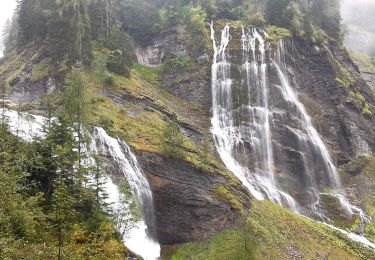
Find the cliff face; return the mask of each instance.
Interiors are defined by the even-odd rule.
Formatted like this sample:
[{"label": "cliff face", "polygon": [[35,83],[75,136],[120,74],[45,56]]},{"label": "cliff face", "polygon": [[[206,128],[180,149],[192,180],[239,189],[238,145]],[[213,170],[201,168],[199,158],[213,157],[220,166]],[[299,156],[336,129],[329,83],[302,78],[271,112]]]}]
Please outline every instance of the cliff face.
[{"label": "cliff face", "polygon": [[[111,133],[127,140],[137,153],[139,162],[147,176],[155,198],[155,230],[158,241],[163,244],[174,244],[203,240],[224,229],[234,227],[237,221],[250,206],[250,197],[247,191],[234,176],[224,166],[214,148],[210,131],[211,104],[211,78],[212,50],[195,50],[182,28],[176,28],[157,35],[150,46],[136,48],[136,55],[141,66],[134,68],[130,79],[116,77],[116,86],[109,87],[92,79],[89,85],[93,105],[91,123],[102,124],[101,115],[113,119],[113,126],[109,128]],[[375,99],[368,86],[361,78],[357,69],[346,52],[333,43],[328,43],[323,46],[311,46],[297,39],[286,41],[286,53],[287,75],[298,94],[299,99],[305,106],[337,166],[342,168],[342,175],[352,202],[370,211],[374,205],[364,203],[369,200],[361,190],[366,183],[374,180],[374,169],[368,169],[365,177],[361,175],[369,163],[361,159],[375,153]],[[42,78],[36,77],[48,60],[41,54],[32,60],[32,54],[23,53],[6,58],[1,63],[1,74],[10,84],[10,98],[14,103],[22,100],[38,102],[43,94],[53,90],[54,79],[42,74]],[[287,116],[282,119],[277,118],[272,126],[277,132],[273,141],[278,147],[275,151],[276,173],[283,181],[283,186],[290,189],[300,203],[304,203],[303,166],[304,158],[296,138],[286,127],[296,124],[290,111],[285,111]],[[168,120],[176,121],[185,139],[184,144],[179,147],[183,155],[166,155],[163,151],[162,131]],[[230,38],[239,42],[230,49],[230,56],[233,62],[233,80],[241,86],[239,69],[242,53],[239,46],[241,41],[240,28]],[[273,88],[272,96],[275,108],[287,109],[287,102],[276,103],[281,94],[276,91],[281,83],[274,68],[270,66],[268,79]],[[251,160],[252,153],[250,145],[246,144],[244,149],[246,156],[242,156],[250,168],[254,166]],[[309,158],[319,177],[320,158]],[[237,106],[243,102],[238,88],[238,95]],[[360,166],[352,168],[351,163]],[[32,81],[33,70],[36,78]],[[87,75],[94,77],[90,70]]]}]

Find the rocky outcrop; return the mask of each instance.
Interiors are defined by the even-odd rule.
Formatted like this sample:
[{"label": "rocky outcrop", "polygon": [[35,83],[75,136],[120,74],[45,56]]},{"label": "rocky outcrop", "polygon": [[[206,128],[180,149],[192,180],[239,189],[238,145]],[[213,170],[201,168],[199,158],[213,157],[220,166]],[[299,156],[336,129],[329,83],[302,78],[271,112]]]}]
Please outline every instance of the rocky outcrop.
[{"label": "rocky outcrop", "polygon": [[[293,56],[289,56],[289,64],[293,69],[290,73],[298,92],[312,101],[309,108],[311,116],[316,119],[321,134],[324,138],[332,153],[339,164],[349,161],[352,158],[363,154],[367,154],[375,152],[375,141],[374,136],[375,122],[373,116],[364,115],[362,110],[354,104],[357,101],[350,97],[350,91],[361,93],[361,94],[369,105],[370,109],[374,110],[375,106],[375,98],[369,87],[360,76],[356,67],[345,50],[340,48],[335,43],[324,47],[310,46],[304,42],[296,40],[292,48],[289,53],[293,53]],[[338,84],[339,70],[345,70],[349,72],[353,81],[351,85],[346,88]]]},{"label": "rocky outcrop", "polygon": [[[220,176],[204,172],[197,169],[187,162],[173,158],[167,158],[151,153],[139,154],[138,159],[141,164],[144,171],[148,178],[154,197],[154,204],[156,227],[156,236],[159,242],[163,244],[172,244],[196,241],[208,238],[219,231],[233,226],[240,215],[240,211],[229,203],[225,203],[215,191],[216,188],[223,185],[228,186],[228,179]],[[243,188],[239,187],[237,191],[233,191],[237,199],[243,203],[246,209],[249,205],[249,198],[246,192]]]},{"label": "rocky outcrop", "polygon": [[138,46],[135,51],[138,62],[143,65],[151,67],[162,65],[161,81],[160,85],[169,92],[174,95],[204,106],[209,109],[211,105],[210,76],[211,60],[212,53],[208,50],[196,50],[192,48],[187,35],[183,27],[177,27],[165,32],[161,33],[153,38],[150,45],[145,47]]}]

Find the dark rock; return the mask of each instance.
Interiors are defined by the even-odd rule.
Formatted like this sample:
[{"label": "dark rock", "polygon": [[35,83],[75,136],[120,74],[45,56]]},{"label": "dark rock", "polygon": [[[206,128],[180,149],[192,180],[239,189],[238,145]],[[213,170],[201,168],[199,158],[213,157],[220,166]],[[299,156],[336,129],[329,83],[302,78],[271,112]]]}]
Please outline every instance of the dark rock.
[{"label": "dark rock", "polygon": [[[228,180],[221,176],[216,175],[200,171],[187,162],[178,159],[162,157],[156,154],[148,153],[139,154],[138,159],[141,164],[143,169],[149,180],[154,198],[154,206],[156,223],[156,236],[159,242],[163,244],[171,244],[189,242],[208,238],[219,231],[233,226],[241,213],[231,205],[218,199],[214,191],[215,188],[222,185],[228,185]],[[244,202],[245,208],[248,207],[248,196],[243,189],[240,189],[234,194]]]}]

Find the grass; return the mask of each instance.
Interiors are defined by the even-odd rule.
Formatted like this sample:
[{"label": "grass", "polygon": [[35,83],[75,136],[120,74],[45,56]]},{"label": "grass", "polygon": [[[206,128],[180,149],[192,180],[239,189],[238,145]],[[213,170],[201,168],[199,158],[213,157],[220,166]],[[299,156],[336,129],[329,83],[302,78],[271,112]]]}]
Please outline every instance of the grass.
[{"label": "grass", "polygon": [[34,65],[32,69],[31,81],[34,82],[36,82],[44,79],[50,75],[51,71],[51,70],[48,64],[36,64],[38,65]]},{"label": "grass", "polygon": [[209,240],[201,242],[184,244],[168,257],[173,260],[177,260],[188,259],[192,260],[199,259],[211,260],[218,259],[222,260],[263,259],[315,259],[319,256],[323,258],[336,259],[371,259],[371,257],[375,257],[375,253],[350,240],[340,233],[314,221],[299,216],[268,201],[254,201],[251,208],[247,219],[239,222],[237,229],[227,230],[218,234]]}]

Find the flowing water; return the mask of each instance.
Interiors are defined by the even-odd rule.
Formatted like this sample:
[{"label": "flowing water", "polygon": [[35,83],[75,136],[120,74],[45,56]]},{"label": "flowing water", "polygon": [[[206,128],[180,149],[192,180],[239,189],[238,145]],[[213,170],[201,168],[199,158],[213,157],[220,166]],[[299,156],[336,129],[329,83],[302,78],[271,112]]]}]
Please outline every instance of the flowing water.
[{"label": "flowing water", "polygon": [[[312,120],[289,81],[287,74],[286,52],[282,40],[274,54],[266,40],[267,34],[264,30],[242,28],[242,37],[238,38],[238,29],[231,37],[230,28],[227,24],[222,30],[220,34],[215,34],[213,22],[211,28],[211,35],[214,51],[212,70],[212,102],[213,106],[212,131],[218,153],[227,167],[249,190],[256,199],[267,199],[292,210],[297,213],[311,217],[322,222],[330,222],[326,215],[327,209],[323,198],[329,197],[337,202],[338,207],[349,215],[357,214],[363,224],[368,218],[360,208],[350,205],[341,186],[339,175],[326,146],[314,126]],[[335,227],[338,230],[357,241],[373,247],[374,245],[362,236],[349,233]],[[241,51],[236,47],[241,42]]]},{"label": "flowing water", "polygon": [[[153,260],[158,258],[160,254],[160,245],[152,238],[148,226],[152,226],[153,218],[152,195],[150,187],[139,165],[135,156],[131,151],[130,147],[124,141],[110,137],[105,130],[99,127],[94,127],[89,154],[98,155],[108,158],[111,166],[116,168],[116,172],[119,172],[125,176],[133,194],[141,205],[142,213],[142,219],[133,226],[130,230],[126,230],[124,241],[127,247],[132,251],[146,260]],[[2,114],[9,127],[10,131],[25,141],[30,142],[37,137],[43,138],[45,134],[43,127],[48,121],[45,117],[5,109]],[[106,203],[111,205],[112,210],[116,212],[119,208],[124,206],[122,201],[123,195],[120,191],[118,186],[111,179],[108,174],[103,180],[105,193],[107,194]],[[90,155],[85,162],[90,165],[94,165],[94,159]],[[121,233],[125,230],[118,230]]]},{"label": "flowing water", "polygon": [[[141,205],[142,213],[142,220],[136,223],[135,227],[130,230],[125,237],[125,243],[128,248],[135,253],[141,256],[146,260],[158,259],[160,252],[160,245],[152,238],[151,231],[147,228],[152,226],[153,222],[153,206],[151,188],[140,167],[135,156],[131,151],[129,146],[123,141],[109,136],[103,128],[95,127],[92,135],[97,154],[106,157],[110,158],[111,165],[117,168],[117,171],[121,172],[126,178],[133,193]],[[112,193],[117,200],[114,205],[115,208],[119,206],[118,204],[121,199],[118,190],[112,190],[110,189],[106,192]],[[146,223],[150,223],[150,225],[146,225]]]},{"label": "flowing water", "polygon": [[[214,58],[212,68],[212,84],[213,106],[212,129],[217,149],[222,159],[228,168],[235,174],[257,199],[268,199],[297,211],[297,206],[295,200],[290,196],[276,187],[276,182],[274,178],[270,123],[271,114],[268,105],[266,82],[265,43],[257,33],[254,37],[248,37],[251,35],[243,35],[243,44],[244,60],[240,71],[245,74],[245,81],[248,88],[249,98],[245,103],[240,106],[235,107],[232,101],[232,88],[233,82],[231,78],[231,64],[227,61],[226,52],[230,37],[228,25],[222,30],[220,46],[216,44],[214,29],[211,23],[212,31],[212,38],[214,49]],[[246,143],[250,143],[254,150],[255,167],[254,171],[250,171],[246,164],[242,164],[236,157],[241,156],[241,152]],[[260,50],[259,60],[254,59],[256,58],[255,42],[256,38],[260,40],[259,45]],[[254,102],[251,95],[253,89],[259,92]],[[239,121],[244,114],[248,116],[249,120],[243,121]],[[252,58],[251,62],[248,60]]]}]

